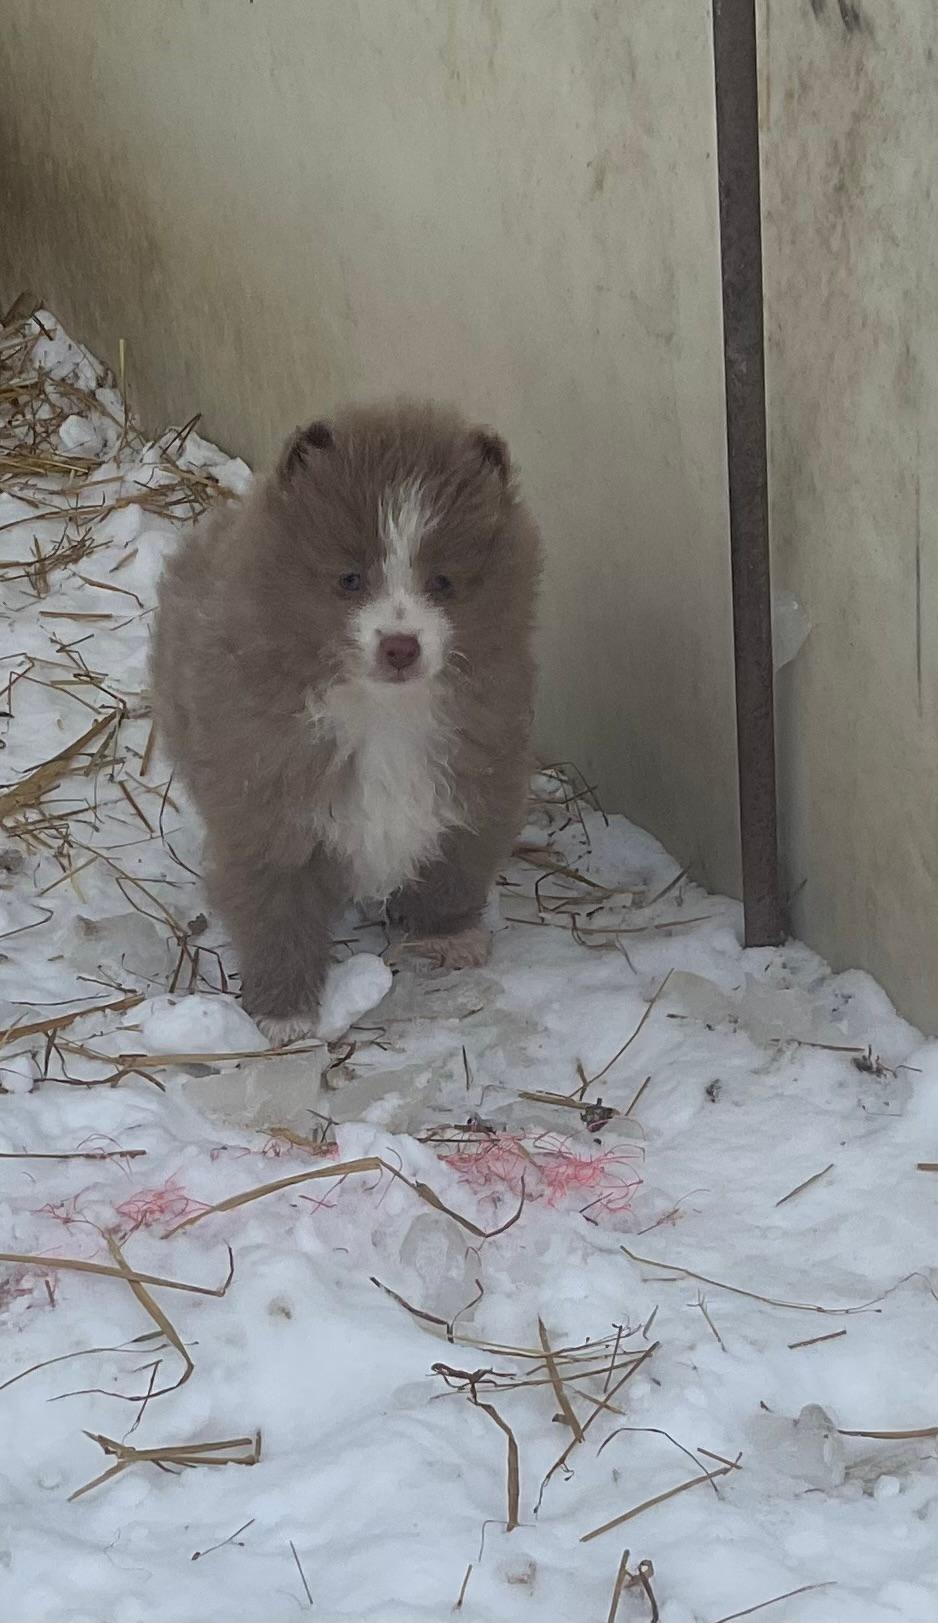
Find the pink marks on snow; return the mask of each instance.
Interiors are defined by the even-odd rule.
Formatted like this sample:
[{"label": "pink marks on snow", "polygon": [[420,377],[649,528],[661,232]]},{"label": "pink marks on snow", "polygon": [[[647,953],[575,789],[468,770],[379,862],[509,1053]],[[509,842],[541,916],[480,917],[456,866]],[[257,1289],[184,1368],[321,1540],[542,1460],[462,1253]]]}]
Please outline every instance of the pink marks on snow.
[{"label": "pink marks on snow", "polygon": [[157,1188],[140,1190],[115,1207],[115,1211],[122,1220],[122,1235],[126,1235],[168,1220],[174,1223],[200,1211],[208,1210],[206,1203],[192,1199],[180,1186],[175,1178],[171,1177],[161,1186]]},{"label": "pink marks on snow", "polygon": [[34,1214],[52,1219],[67,1230],[86,1230],[89,1243],[80,1248],[84,1256],[96,1255],[101,1248],[102,1238],[108,1231],[121,1241],[136,1232],[167,1220],[177,1221],[206,1208],[204,1203],[192,1199],[180,1185],[175,1177],[170,1177],[161,1186],[137,1190],[109,1210],[102,1206],[101,1185],[90,1186],[64,1199],[34,1209]]},{"label": "pink marks on snow", "polygon": [[561,1133],[544,1133],[532,1138],[509,1134],[494,1134],[441,1157],[479,1197],[494,1196],[505,1190],[520,1198],[523,1186],[527,1198],[540,1201],[552,1207],[574,1204],[593,1218],[625,1211],[642,1180],[636,1166],[641,1151],[621,1148],[584,1151]]}]

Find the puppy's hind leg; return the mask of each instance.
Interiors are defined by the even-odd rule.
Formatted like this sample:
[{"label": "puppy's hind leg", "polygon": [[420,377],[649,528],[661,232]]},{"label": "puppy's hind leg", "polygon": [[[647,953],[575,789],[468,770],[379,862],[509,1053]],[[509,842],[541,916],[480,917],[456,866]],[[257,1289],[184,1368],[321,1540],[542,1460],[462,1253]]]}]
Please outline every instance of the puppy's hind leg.
[{"label": "puppy's hind leg", "polygon": [[453,970],[477,967],[487,962],[491,949],[491,933],[483,923],[483,915],[491,885],[497,872],[498,848],[492,840],[469,830],[452,830],[444,840],[441,855],[410,884],[398,891],[388,902],[388,921],[405,932],[399,951],[441,969]]},{"label": "puppy's hind leg", "polygon": [[275,1046],[316,1033],[320,999],[330,958],[332,925],[337,901],[326,864],[313,858],[301,866],[281,866],[263,863],[253,866],[227,862],[216,866],[210,880],[213,899],[229,925],[242,974],[242,998],[244,1007]]}]

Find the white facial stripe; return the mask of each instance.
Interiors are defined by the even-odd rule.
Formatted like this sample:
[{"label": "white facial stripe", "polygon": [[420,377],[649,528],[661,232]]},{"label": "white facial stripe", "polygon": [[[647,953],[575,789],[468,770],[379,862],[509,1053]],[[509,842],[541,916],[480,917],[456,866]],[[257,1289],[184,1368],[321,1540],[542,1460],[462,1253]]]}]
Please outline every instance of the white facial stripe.
[{"label": "white facial stripe", "polygon": [[392,633],[416,636],[421,646],[420,675],[436,676],[445,664],[450,635],[450,622],[445,612],[422,593],[414,567],[421,540],[436,522],[419,479],[414,477],[386,490],[379,506],[379,529],[383,547],[383,589],[354,615],[350,627],[368,673],[374,668],[381,638]]},{"label": "white facial stripe", "polygon": [[432,527],[432,517],[419,479],[414,478],[388,490],[379,505],[379,524],[384,550],[384,573],[388,593],[393,596],[415,591],[414,564],[419,544],[427,530]]}]

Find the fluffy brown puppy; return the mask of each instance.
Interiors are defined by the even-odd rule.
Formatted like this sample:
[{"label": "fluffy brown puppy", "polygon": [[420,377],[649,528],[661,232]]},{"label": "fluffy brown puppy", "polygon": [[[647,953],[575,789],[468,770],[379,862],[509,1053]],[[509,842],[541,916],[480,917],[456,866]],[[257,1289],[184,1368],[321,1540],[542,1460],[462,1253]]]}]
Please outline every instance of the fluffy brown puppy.
[{"label": "fluffy brown puppy", "polygon": [[274,1041],[314,1032],[334,923],[349,902],[387,902],[389,917],[443,967],[482,962],[490,945],[481,920],[490,888],[523,819],[528,777],[533,678],[531,631],[540,558],[539,535],[517,492],[506,447],[498,437],[438,408],[409,405],[351,410],[295,433],[272,474],[241,503],[219,507],[186,538],[168,563],[161,586],[153,660],[154,704],[159,735],[205,822],[209,894],[227,923],[240,961],[244,1005]]}]

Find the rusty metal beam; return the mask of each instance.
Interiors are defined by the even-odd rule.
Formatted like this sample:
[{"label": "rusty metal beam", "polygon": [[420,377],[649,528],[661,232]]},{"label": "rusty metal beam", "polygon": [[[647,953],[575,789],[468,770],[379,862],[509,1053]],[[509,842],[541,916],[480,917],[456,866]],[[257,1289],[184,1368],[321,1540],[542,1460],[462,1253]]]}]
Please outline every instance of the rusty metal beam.
[{"label": "rusty metal beam", "polygon": [[786,935],[778,868],[776,783],[767,479],[757,60],[754,0],[712,0],[722,278],[728,472],[735,666],[740,828],[746,946],[778,945]]}]

